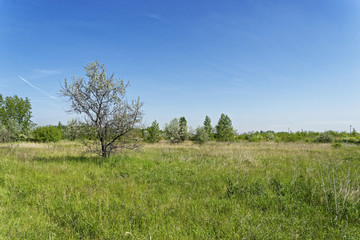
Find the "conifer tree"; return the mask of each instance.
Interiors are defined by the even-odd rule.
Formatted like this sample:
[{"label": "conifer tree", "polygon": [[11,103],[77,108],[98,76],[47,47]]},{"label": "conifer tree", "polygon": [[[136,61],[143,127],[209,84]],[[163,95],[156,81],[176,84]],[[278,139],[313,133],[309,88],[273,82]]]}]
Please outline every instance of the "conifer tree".
[{"label": "conifer tree", "polygon": [[203,124],[204,126],[204,128],[210,140],[214,138],[214,134],[213,127],[211,125],[211,120],[209,116],[206,116]]},{"label": "conifer tree", "polygon": [[179,133],[180,137],[180,141],[183,142],[187,139],[188,131],[187,133],[188,129],[187,126],[187,122],[185,118],[186,117],[180,117],[179,122],[180,128]]},{"label": "conifer tree", "polygon": [[155,119],[150,127],[147,128],[147,132],[148,134],[146,138],[146,142],[147,141],[151,143],[155,143],[160,141],[160,130],[159,125]]}]

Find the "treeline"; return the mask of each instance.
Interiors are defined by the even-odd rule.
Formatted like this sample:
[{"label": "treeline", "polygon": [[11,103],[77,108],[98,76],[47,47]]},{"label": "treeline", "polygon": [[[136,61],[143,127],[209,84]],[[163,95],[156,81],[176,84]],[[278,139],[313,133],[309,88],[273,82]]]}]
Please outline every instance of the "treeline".
[{"label": "treeline", "polygon": [[[287,132],[261,131],[254,131],[246,133],[238,134],[233,128],[232,122],[228,115],[222,114],[216,125],[213,128],[210,117],[206,116],[202,126],[192,129],[187,125],[187,121],[185,117],[175,118],[165,125],[163,129],[160,128],[159,124],[155,119],[149,127],[133,129],[129,134],[137,141],[143,141],[149,143],[156,143],[160,141],[167,141],[174,144],[181,143],[185,141],[191,141],[200,144],[210,141],[229,142],[238,142],[242,141],[253,142],[303,142],[326,143],[343,143],[360,144],[360,135],[354,128],[351,133],[345,132],[328,131],[324,132],[307,131]],[[35,132],[41,129],[47,128],[49,133],[50,128],[53,129],[54,135],[60,136],[54,129],[60,129],[61,137],[52,137],[42,138],[35,134],[34,141],[50,141],[64,139],[72,141],[84,139],[95,139],[95,136],[88,135],[88,130],[89,126],[77,120],[73,119],[64,126],[60,123],[56,126],[39,127],[35,129]]]},{"label": "treeline", "polygon": [[175,118],[165,125],[164,130],[160,130],[159,125],[155,120],[151,126],[145,129],[142,129],[142,136],[144,141],[151,143],[159,142],[161,140],[166,140],[172,143],[180,143],[186,140],[190,140],[200,144],[202,144],[208,141],[218,141],[231,142],[235,140],[236,133],[233,128],[232,123],[229,117],[225,114],[221,114],[220,118],[216,126],[212,127],[210,118],[206,115],[203,125],[199,127],[194,130],[189,129],[187,125],[187,121],[185,117]]},{"label": "treeline", "polygon": [[[360,135],[354,128],[351,133],[345,132],[328,131],[324,132],[307,131],[287,132],[261,131],[253,131],[246,133],[239,134],[233,129],[231,120],[227,115],[222,114],[216,126],[212,127],[210,118],[206,116],[202,126],[197,128],[195,131],[187,131],[186,120],[183,116],[178,120],[177,118],[173,119],[170,123],[166,125],[163,131],[161,131],[158,124],[155,120],[150,127],[142,130],[144,141],[151,143],[159,142],[161,140],[167,140],[173,143],[183,142],[185,140],[191,140],[197,143],[202,144],[208,141],[235,142],[243,141],[254,142],[265,142],[269,141],[278,142],[298,142],[331,143],[343,143],[360,144]],[[334,145],[338,147],[342,145]]]},{"label": "treeline", "polygon": [[[151,126],[144,128],[135,128],[120,139],[122,141],[129,139],[151,143],[155,143],[164,140],[175,144],[190,141],[200,144],[210,141],[231,142],[245,141],[252,142],[263,142],[267,141],[282,142],[296,142],[300,141],[307,142],[332,143],[345,143],[360,144],[360,135],[354,128],[351,133],[330,131],[322,132],[307,131],[287,132],[261,131],[254,131],[242,134],[238,134],[233,128],[232,122],[228,115],[221,114],[217,124],[213,127],[209,116],[206,116],[202,125],[195,129],[188,128],[186,117],[175,118],[165,125],[164,129],[161,129],[157,121],[152,122]],[[60,123],[55,126],[36,126],[31,120],[31,105],[28,98],[23,99],[17,96],[3,98],[0,93],[0,142],[25,141],[48,142],[52,141],[55,142],[64,139],[72,141],[79,140],[96,139],[96,136],[90,135],[95,131],[90,131],[92,127],[83,122],[74,119],[70,121],[65,125]]]},{"label": "treeline", "polygon": [[40,141],[44,142],[53,141],[57,141],[63,139],[63,132],[61,127],[57,126],[49,126],[37,127],[31,120],[32,115],[30,99],[26,98],[21,98],[16,95],[11,97],[12,96],[3,97],[0,93],[0,142],[30,141]]},{"label": "treeline", "polygon": [[300,141],[307,142],[330,143],[334,142],[339,143],[347,143],[360,144],[360,134],[354,129],[351,133],[345,132],[328,131],[324,132],[307,131],[287,132],[262,131],[250,132],[248,133],[240,134],[235,137],[236,141],[240,141],[243,140],[251,142],[271,141],[280,142],[296,142]]}]

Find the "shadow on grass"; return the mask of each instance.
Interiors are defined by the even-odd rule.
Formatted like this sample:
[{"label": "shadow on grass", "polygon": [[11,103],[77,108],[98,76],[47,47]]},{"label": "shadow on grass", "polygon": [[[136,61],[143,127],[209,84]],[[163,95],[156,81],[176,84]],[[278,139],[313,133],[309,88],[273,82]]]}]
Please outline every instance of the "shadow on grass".
[{"label": "shadow on grass", "polygon": [[40,156],[33,158],[34,161],[43,162],[55,162],[59,163],[64,162],[71,162],[91,164],[99,165],[108,164],[115,164],[120,162],[120,161],[124,162],[125,161],[131,161],[131,157],[130,157],[126,155],[118,155],[108,158],[103,158],[99,156],[52,156],[44,157]]},{"label": "shadow on grass", "polygon": [[100,165],[101,165],[109,160],[107,159],[102,159],[101,157],[95,156],[51,156],[45,157],[40,156],[33,158],[33,160],[41,162],[59,162],[57,163],[64,162],[69,162],[86,163],[90,163]]}]

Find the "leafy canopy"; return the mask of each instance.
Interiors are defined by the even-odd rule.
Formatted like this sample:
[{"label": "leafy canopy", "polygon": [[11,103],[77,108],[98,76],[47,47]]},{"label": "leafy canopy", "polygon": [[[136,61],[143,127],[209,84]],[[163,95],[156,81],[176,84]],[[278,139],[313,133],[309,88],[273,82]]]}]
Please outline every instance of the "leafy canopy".
[{"label": "leafy canopy", "polygon": [[34,130],[33,135],[35,141],[42,142],[56,142],[62,139],[62,132],[60,128],[55,126],[41,126],[43,127],[38,127]]},{"label": "leafy canopy", "polygon": [[234,136],[234,132],[231,120],[230,119],[227,115],[223,114],[221,114],[221,116],[216,127],[216,139],[219,141],[232,141]]},{"label": "leafy canopy", "polygon": [[31,107],[30,100],[27,98],[24,99],[19,97],[16,95],[12,97],[8,96],[4,98],[0,93],[0,123],[9,133],[10,138],[7,139],[12,140],[19,140],[28,138],[30,134],[30,129],[32,125],[31,116],[32,118],[31,111]]}]

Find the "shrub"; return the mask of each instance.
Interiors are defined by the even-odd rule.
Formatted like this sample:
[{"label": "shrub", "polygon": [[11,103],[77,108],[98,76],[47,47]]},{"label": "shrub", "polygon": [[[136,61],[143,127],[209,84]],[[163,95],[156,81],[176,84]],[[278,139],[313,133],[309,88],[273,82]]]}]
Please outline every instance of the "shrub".
[{"label": "shrub", "polygon": [[209,138],[207,130],[206,131],[205,127],[198,127],[196,130],[196,135],[195,133],[194,139],[195,143],[202,144],[203,144],[208,141],[209,141]]},{"label": "shrub", "polygon": [[15,139],[15,135],[9,130],[4,126],[2,125],[0,125],[0,142],[10,142],[14,140]]},{"label": "shrub", "polygon": [[174,118],[168,125],[167,123],[164,130],[166,139],[168,140],[172,143],[179,143],[181,142],[180,129],[180,125],[179,120],[178,118]]},{"label": "shrub", "polygon": [[61,140],[62,136],[62,130],[55,126],[42,126],[44,127],[39,127],[34,130],[33,135],[35,141],[42,142],[51,142],[51,141],[55,142]]},{"label": "shrub", "polygon": [[314,142],[325,143],[331,143],[333,140],[332,136],[329,133],[325,132],[327,133],[322,133],[317,137],[316,138],[314,141]]},{"label": "shrub", "polygon": [[271,131],[268,131],[264,133],[264,138],[265,136],[266,141],[271,141],[275,140],[275,133]]},{"label": "shrub", "polygon": [[358,144],[360,142],[357,138],[353,137],[343,137],[345,138],[341,138],[341,142],[353,144]]},{"label": "shrub", "polygon": [[73,141],[76,139],[80,138],[82,132],[83,124],[77,120],[76,119],[72,119],[65,127],[64,132],[65,138],[71,141]]},{"label": "shrub", "polygon": [[333,148],[341,148],[342,146],[342,144],[338,142],[334,143],[332,145]]},{"label": "shrub", "polygon": [[280,141],[285,142],[295,142],[301,140],[301,136],[297,135],[293,133],[284,132],[280,132],[276,134],[275,139],[276,137],[280,138]]}]

